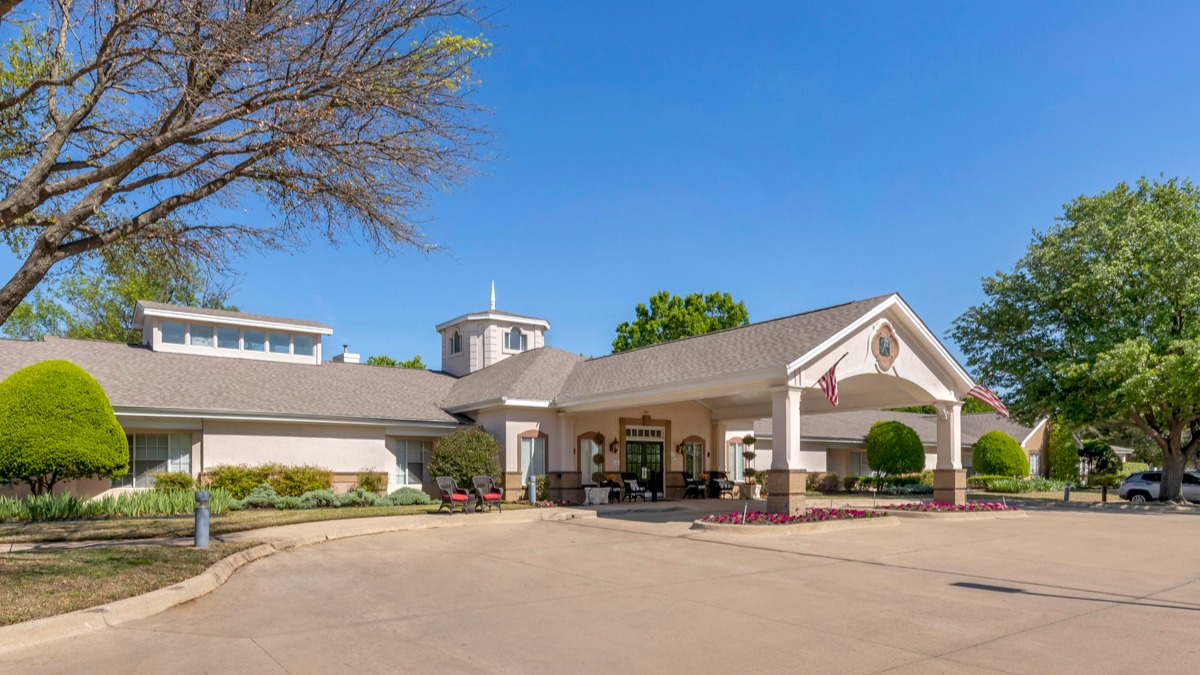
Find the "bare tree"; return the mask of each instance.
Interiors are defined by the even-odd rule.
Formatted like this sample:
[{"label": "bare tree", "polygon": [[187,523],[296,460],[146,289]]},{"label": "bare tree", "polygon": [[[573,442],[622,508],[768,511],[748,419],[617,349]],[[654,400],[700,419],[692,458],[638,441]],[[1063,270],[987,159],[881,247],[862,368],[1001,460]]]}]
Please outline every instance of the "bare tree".
[{"label": "bare tree", "polygon": [[[470,66],[491,50],[485,39],[467,36],[480,27],[467,0],[28,0],[2,18],[20,23],[24,32],[9,44],[18,56],[0,81],[1,181],[0,234],[25,260],[0,291],[0,324],[57,263],[118,242],[165,241],[188,255],[217,256],[246,245],[287,246],[313,236],[358,238],[378,250],[427,245],[412,217],[430,190],[455,184],[470,167],[485,136],[469,96],[475,84]],[[251,192],[271,206],[272,222],[246,222],[230,215],[230,206]]]}]

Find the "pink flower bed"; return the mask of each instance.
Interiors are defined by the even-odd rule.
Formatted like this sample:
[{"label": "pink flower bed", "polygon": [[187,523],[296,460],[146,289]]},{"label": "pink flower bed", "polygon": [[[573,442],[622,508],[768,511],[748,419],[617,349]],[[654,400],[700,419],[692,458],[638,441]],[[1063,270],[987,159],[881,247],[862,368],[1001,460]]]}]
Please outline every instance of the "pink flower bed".
[{"label": "pink flower bed", "polygon": [[746,513],[743,523],[743,512],[710,515],[703,518],[703,522],[723,524],[776,525],[784,525],[880,517],[885,514],[858,509],[834,508],[815,508],[806,510],[803,515],[795,515],[775,514],[757,511]]},{"label": "pink flower bed", "polygon": [[984,512],[1017,511],[1016,507],[1000,503],[978,502],[971,502],[957,505],[946,503],[918,503],[914,502],[896,505],[883,505],[878,508],[890,510],[921,512]]}]

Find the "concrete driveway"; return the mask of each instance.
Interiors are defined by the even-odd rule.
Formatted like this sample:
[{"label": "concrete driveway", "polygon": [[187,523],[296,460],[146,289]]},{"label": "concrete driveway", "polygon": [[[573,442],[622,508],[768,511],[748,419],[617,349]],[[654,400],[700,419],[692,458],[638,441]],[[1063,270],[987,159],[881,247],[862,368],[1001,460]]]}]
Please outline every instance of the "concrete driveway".
[{"label": "concrete driveway", "polygon": [[929,673],[1124,673],[1156,670],[1187,671],[1200,660],[1200,516],[1143,512],[1039,511],[1021,519],[949,522],[908,520],[896,527],[785,537],[735,537],[688,533],[689,512],[611,509],[599,519],[430,530],[355,538],[278,554],[241,570],[223,587],[206,597],[154,617],[53,646],[0,658],[0,673],[251,673],[424,672],[451,673],[728,673],[732,672]]}]

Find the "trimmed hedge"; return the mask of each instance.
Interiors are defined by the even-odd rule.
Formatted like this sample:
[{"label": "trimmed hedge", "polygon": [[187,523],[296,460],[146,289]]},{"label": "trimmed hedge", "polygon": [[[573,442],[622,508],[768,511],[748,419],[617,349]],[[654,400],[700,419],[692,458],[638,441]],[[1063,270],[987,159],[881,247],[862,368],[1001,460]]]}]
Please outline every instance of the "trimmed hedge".
[{"label": "trimmed hedge", "polygon": [[114,479],[125,475],[129,469],[129,452],[125,433],[116,419],[108,397],[98,382],[80,367],[67,361],[57,360],[37,363],[18,370],[0,383],[0,478],[26,482],[34,494],[49,493],[57,481],[91,477]]},{"label": "trimmed hedge", "polygon": [[307,492],[330,489],[332,484],[332,472],[322,467],[307,465],[287,466],[275,463],[269,463],[255,466],[241,464],[235,465],[218,465],[211,468],[206,474],[207,484],[212,487],[226,489],[237,499],[244,499],[260,485],[269,484],[278,496],[300,497]]},{"label": "trimmed hedge", "polygon": [[868,466],[874,471],[887,475],[919,473],[925,466],[925,451],[919,437],[914,430],[901,422],[890,420],[881,420],[872,425],[866,440]]},{"label": "trimmed hedge", "polygon": [[495,438],[480,426],[474,426],[455,431],[441,438],[435,443],[429,468],[430,475],[437,477],[446,476],[452,478],[459,487],[470,488],[473,476],[489,475],[499,483],[499,465],[497,459],[500,455],[501,448]]},{"label": "trimmed hedge", "polygon": [[999,431],[991,431],[982,435],[975,444],[973,454],[973,465],[975,470],[981,474],[998,475],[1009,477],[1025,477],[1029,475],[1029,462],[1019,443],[1006,433]]}]

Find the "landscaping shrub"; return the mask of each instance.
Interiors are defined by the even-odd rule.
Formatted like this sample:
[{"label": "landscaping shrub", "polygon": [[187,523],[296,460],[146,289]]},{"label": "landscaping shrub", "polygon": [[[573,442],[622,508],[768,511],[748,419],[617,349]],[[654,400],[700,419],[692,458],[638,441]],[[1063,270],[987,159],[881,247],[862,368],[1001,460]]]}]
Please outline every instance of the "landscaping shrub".
[{"label": "landscaping shrub", "polygon": [[387,498],[389,503],[396,506],[419,505],[434,504],[435,500],[423,491],[409,487],[403,487],[391,493]]},{"label": "landscaping shrub", "polygon": [[549,500],[549,492],[551,485],[550,477],[546,475],[538,475],[535,477],[536,485],[536,492],[538,501],[545,501]]},{"label": "landscaping shrub", "polygon": [[293,496],[282,496],[277,499],[275,503],[275,508],[281,510],[293,510],[303,508],[301,500],[301,497]]},{"label": "landscaping shrub", "polygon": [[1024,477],[1029,475],[1029,464],[1028,459],[1017,441],[1002,431],[991,431],[982,435],[975,444],[973,454],[973,465],[976,471],[985,474]]},{"label": "landscaping shrub", "polygon": [[897,421],[883,420],[873,424],[867,436],[867,453],[868,465],[871,469],[884,475],[917,473],[925,467],[925,457],[924,448],[919,437],[913,429]]},{"label": "landscaping shrub", "polygon": [[841,481],[836,473],[823,472],[819,473],[810,473],[806,481],[806,490],[824,493],[835,493],[840,491],[842,485]]},{"label": "landscaping shrub", "polygon": [[161,492],[180,491],[195,491],[195,480],[189,472],[179,472],[160,472],[153,475],[154,481],[154,490]]},{"label": "landscaping shrub", "polygon": [[278,495],[288,497],[299,497],[308,491],[331,489],[332,474],[330,470],[321,467],[309,465],[281,466],[275,465],[275,470],[269,481]]},{"label": "landscaping shrub", "polygon": [[434,476],[446,476],[452,478],[461,487],[471,486],[471,479],[475,476],[488,475],[499,483],[499,467],[497,459],[501,450],[497,440],[481,427],[475,426],[457,430],[441,438],[435,443],[429,468],[430,473]]},{"label": "landscaping shrub", "polygon": [[1135,473],[1149,470],[1149,465],[1146,463],[1130,461],[1122,463],[1120,474],[1122,477],[1126,477]]},{"label": "landscaping shrub", "polygon": [[207,483],[210,487],[228,490],[234,498],[240,500],[244,499],[259,486],[267,482],[280,466],[276,464],[266,464],[252,467],[244,464],[236,465],[218,465],[213,467],[206,472]]},{"label": "landscaping shrub", "polygon": [[1099,474],[1118,474],[1121,469],[1121,462],[1119,457],[1107,442],[1097,439],[1091,439],[1083,442],[1082,447],[1079,451],[1079,457],[1086,462],[1088,475]]},{"label": "landscaping shrub", "polygon": [[243,498],[238,500],[240,508],[274,508],[278,502],[279,497],[274,488],[270,483],[264,482],[253,489]]},{"label": "landscaping shrub", "polygon": [[115,417],[109,399],[97,381],[81,368],[69,362],[59,360],[36,363],[16,371],[0,383],[0,478],[28,483],[34,495],[49,494],[57,481],[90,477],[114,479],[125,475],[129,468],[129,451],[125,434]]},{"label": "landscaping shrub", "polygon": [[934,471],[926,469],[919,474],[919,484],[924,487],[933,488],[934,486]]},{"label": "landscaping shrub", "polygon": [[357,488],[367,491],[377,493],[386,489],[387,483],[387,475],[385,472],[373,471],[369,469],[364,469],[358,474]]},{"label": "landscaping shrub", "polygon": [[25,499],[24,504],[28,519],[37,521],[74,519],[83,516],[85,512],[84,501],[69,493],[61,493],[56,495],[48,494],[30,495]]},{"label": "landscaping shrub", "polygon": [[1050,429],[1051,434],[1048,452],[1049,477],[1055,479],[1074,482],[1079,480],[1079,454],[1072,436],[1070,427],[1056,421],[1052,421]]},{"label": "landscaping shrub", "polygon": [[968,488],[987,490],[990,482],[998,480],[1012,480],[1012,476],[977,474],[967,478],[967,484]]},{"label": "landscaping shrub", "polygon": [[1087,483],[1088,487],[1111,487],[1109,488],[1119,487],[1123,479],[1122,475],[1114,473],[1110,474],[1095,474],[1088,477]]},{"label": "landscaping shrub", "polygon": [[300,497],[300,508],[335,508],[340,506],[340,499],[330,490],[315,490],[307,492]]},{"label": "landscaping shrub", "polygon": [[845,476],[843,480],[843,487],[848,492],[856,491],[863,477],[855,475]]},{"label": "landscaping shrub", "polygon": [[357,489],[348,492],[340,496],[339,500],[342,507],[351,507],[374,506],[380,505],[383,501],[377,494]]},{"label": "landscaping shrub", "polygon": [[[194,512],[195,504],[194,493],[189,491],[146,491],[112,494],[86,500],[67,493],[55,495],[32,495],[24,500],[0,497],[0,520],[58,520],[103,517],[137,517],[190,514]],[[232,500],[228,492],[219,489],[210,491],[210,510],[213,515],[219,515],[228,511]]]},{"label": "landscaping shrub", "polygon": [[1008,494],[1032,492],[1054,492],[1063,490],[1068,482],[1055,479],[1050,479],[1039,477],[1032,477],[1024,479],[1018,479],[1002,476],[978,476],[968,479],[969,487]]}]

